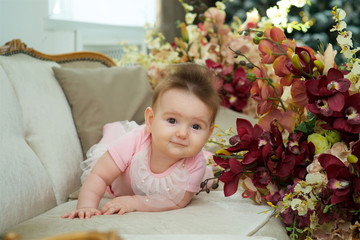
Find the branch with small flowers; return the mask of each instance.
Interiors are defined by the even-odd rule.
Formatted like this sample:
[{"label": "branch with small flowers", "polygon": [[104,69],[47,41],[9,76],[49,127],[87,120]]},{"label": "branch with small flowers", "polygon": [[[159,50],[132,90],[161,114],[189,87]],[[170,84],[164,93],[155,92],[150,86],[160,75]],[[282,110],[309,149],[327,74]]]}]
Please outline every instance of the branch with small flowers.
[{"label": "branch with small flowers", "polygon": [[[245,61],[240,61],[240,65],[247,65],[247,67],[251,69],[254,67],[258,69],[262,74],[264,76],[266,76],[265,72],[259,67],[252,62],[247,56],[241,53],[241,51],[237,50],[236,51],[232,49],[229,47],[230,50],[235,53],[234,57],[237,58],[240,56],[245,58],[248,62],[249,63],[243,62]],[[265,78],[258,78],[258,79],[267,81],[267,82],[274,90],[277,97],[278,98],[273,98],[269,97],[267,98],[273,101],[279,101],[283,110],[286,111],[285,105],[281,99],[281,97],[276,88],[273,84],[273,80],[272,79],[268,77],[263,77]],[[251,73],[248,73],[247,75],[247,79],[251,82],[255,81],[257,79],[255,74]],[[263,39],[268,39],[267,37]],[[258,33],[261,33],[259,30]]]},{"label": "branch with small flowers", "polygon": [[[347,73],[336,65],[334,59],[336,54],[331,45],[317,52],[306,46],[297,46],[294,40],[287,39],[283,31],[275,26],[261,32],[250,29],[243,32],[245,37],[252,35],[262,61],[256,64],[244,54],[233,47],[228,48],[234,53],[236,60],[240,56],[244,58],[239,60],[239,65],[247,67],[247,77],[252,83],[250,93],[257,103],[258,123],[254,125],[244,119],[236,119],[236,133],[230,137],[227,144],[222,143],[223,147],[212,156],[219,170],[216,177],[224,183],[224,196],[232,196],[241,187],[245,196],[260,204],[266,202],[272,207],[274,216],[279,217],[285,225],[291,239],[306,239],[331,238],[335,233],[343,239],[360,239],[360,138],[360,94],[358,90],[360,85],[352,75],[358,59],[353,59],[346,64]],[[333,14],[343,14],[341,10],[337,9]],[[350,81],[347,77],[353,77]]]}]

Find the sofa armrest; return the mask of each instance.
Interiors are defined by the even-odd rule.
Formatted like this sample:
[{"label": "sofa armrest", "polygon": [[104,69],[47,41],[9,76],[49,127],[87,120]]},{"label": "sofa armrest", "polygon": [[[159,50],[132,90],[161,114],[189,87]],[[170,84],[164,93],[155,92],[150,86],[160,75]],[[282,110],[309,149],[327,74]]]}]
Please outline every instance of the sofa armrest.
[{"label": "sofa armrest", "polygon": [[85,51],[81,52],[76,52],[61,54],[57,54],[53,55],[47,54],[37,51],[32,48],[28,48],[26,44],[19,39],[15,39],[6,43],[0,47],[0,54],[6,56],[7,56],[19,53],[23,53],[36,58],[47,61],[52,61],[64,66],[68,67],[72,67],[74,64],[74,67],[89,66],[101,66],[109,67],[116,66],[116,63],[109,57],[103,54],[96,52]]}]

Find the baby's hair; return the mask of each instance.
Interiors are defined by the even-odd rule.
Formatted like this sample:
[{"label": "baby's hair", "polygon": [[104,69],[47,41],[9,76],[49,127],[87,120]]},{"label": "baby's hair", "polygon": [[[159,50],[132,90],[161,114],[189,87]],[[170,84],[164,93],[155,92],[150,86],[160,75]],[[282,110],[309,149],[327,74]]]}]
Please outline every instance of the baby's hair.
[{"label": "baby's hair", "polygon": [[155,107],[156,102],[162,94],[171,89],[178,89],[187,91],[193,94],[197,97],[209,107],[212,112],[211,121],[212,125],[215,121],[218,110],[220,102],[220,98],[214,86],[216,78],[215,74],[209,69],[205,66],[193,63],[182,63],[167,66],[164,72],[164,76],[155,87],[153,96],[152,101],[152,106]]}]

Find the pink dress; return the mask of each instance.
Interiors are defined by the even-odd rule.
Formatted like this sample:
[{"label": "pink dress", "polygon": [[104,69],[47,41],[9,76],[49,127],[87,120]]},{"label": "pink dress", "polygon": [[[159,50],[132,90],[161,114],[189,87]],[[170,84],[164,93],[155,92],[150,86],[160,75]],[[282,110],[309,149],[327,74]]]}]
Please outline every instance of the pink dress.
[{"label": "pink dress", "polygon": [[144,125],[138,125],[134,122],[116,122],[105,125],[103,131],[103,137],[99,143],[90,148],[87,154],[88,159],[83,162],[81,166],[84,172],[82,176],[82,182],[83,182],[101,155],[108,151],[119,168],[123,172],[111,185],[108,189],[112,196],[137,195],[142,195],[146,196],[145,203],[154,207],[167,207],[175,205],[182,200],[186,191],[193,192],[198,192],[200,189],[200,184],[204,178],[212,177],[212,169],[206,167],[206,152],[202,151],[193,157],[184,159],[174,164],[164,172],[159,174],[153,173],[150,168],[151,142],[151,138]]}]

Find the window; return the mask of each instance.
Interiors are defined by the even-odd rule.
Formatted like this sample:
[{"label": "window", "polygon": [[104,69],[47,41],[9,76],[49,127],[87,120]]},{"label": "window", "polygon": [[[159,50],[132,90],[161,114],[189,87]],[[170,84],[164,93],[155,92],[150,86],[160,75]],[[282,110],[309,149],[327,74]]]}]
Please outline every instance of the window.
[{"label": "window", "polygon": [[156,0],[49,0],[49,18],[52,19],[81,22],[126,26],[139,26],[143,27],[146,23],[154,24],[156,17]]}]

